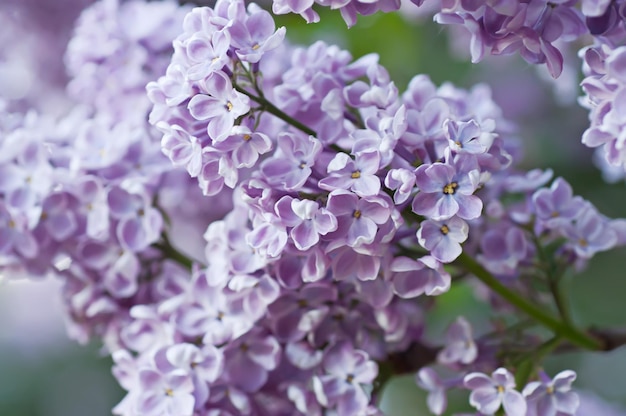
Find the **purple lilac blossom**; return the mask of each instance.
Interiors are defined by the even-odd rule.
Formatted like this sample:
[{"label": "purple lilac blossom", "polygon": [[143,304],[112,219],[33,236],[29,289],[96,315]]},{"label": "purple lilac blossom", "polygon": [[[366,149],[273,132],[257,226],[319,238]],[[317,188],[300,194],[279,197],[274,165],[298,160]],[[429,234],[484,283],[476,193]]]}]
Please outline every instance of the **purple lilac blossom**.
[{"label": "purple lilac blossom", "polygon": [[350,192],[339,189],[333,191],[329,194],[327,208],[337,219],[338,225],[337,229],[333,234],[334,238],[343,237],[348,245],[353,247],[374,242],[378,231],[378,225],[383,224],[389,219],[391,212],[391,208],[387,201],[379,197],[366,197],[360,198],[356,195]]},{"label": "purple lilac blossom", "polygon": [[436,415],[440,415],[444,413],[447,407],[448,401],[447,403],[446,391],[450,386],[443,380],[439,376],[432,368],[427,367],[419,370],[416,375],[415,380],[417,385],[428,392],[427,401],[427,405],[430,412]]},{"label": "purple lilac blossom", "polygon": [[418,231],[417,236],[419,244],[430,252],[433,257],[443,263],[449,263],[455,260],[462,252],[461,244],[468,238],[469,227],[467,223],[455,215],[450,219],[441,221],[427,220],[422,222]]},{"label": "purple lilac blossom", "polygon": [[522,392],[526,399],[530,409],[534,410],[536,415],[576,415],[579,404],[579,400],[578,396],[571,388],[572,383],[576,380],[576,373],[570,370],[566,370],[559,373],[552,379],[542,371],[539,372],[540,381],[531,382],[526,385]]},{"label": "purple lilac blossom", "polygon": [[374,152],[361,153],[356,156],[354,161],[346,153],[339,153],[329,162],[328,169],[329,176],[319,181],[318,186],[322,189],[330,191],[337,189],[341,189],[350,190],[361,197],[378,195],[381,185],[380,179],[375,175],[380,166],[380,154],[376,151]]},{"label": "purple lilac blossom", "polygon": [[581,84],[586,96],[580,99],[580,103],[589,110],[590,127],[583,133],[582,142],[587,146],[600,148],[607,163],[620,171],[624,171],[625,167],[626,154],[624,150],[624,124],[622,107],[624,102],[625,80],[623,75],[626,50],[625,46],[615,46],[609,43],[598,43],[580,51],[579,56],[584,60],[583,71],[586,77]]},{"label": "purple lilac blossom", "polygon": [[376,364],[368,359],[368,355],[363,351],[355,350],[348,344],[340,343],[331,348],[326,355],[322,365],[326,374],[313,379],[316,397],[321,404],[329,408],[336,408],[339,415],[348,415],[357,414],[367,407],[368,398],[361,384],[367,384],[372,383],[378,372]]},{"label": "purple lilac blossom", "polygon": [[[249,70],[252,65],[261,65],[263,56],[280,46],[284,35],[284,28],[276,30],[269,13],[252,4],[247,9],[242,2],[221,1],[213,8],[195,8],[186,16],[182,33],[174,40],[174,54],[164,76],[146,86],[148,94],[154,105],[150,114],[150,122],[164,133],[162,144],[164,151],[176,165],[185,165],[192,175],[197,175],[204,193],[210,195],[218,193],[224,185],[233,188],[238,181],[237,169],[244,167],[252,167],[258,159],[258,155],[268,151],[272,147],[264,132],[247,131],[244,121],[253,104],[247,95],[237,90],[236,80],[230,77],[234,70]],[[263,81],[270,86],[274,81],[270,78]],[[261,121],[261,126],[269,127],[273,124]],[[278,132],[272,129],[266,132],[273,136]],[[237,145],[237,139],[246,144]]]},{"label": "purple lilac blossom", "polygon": [[[56,120],[30,115],[21,126],[15,123],[5,141],[14,150],[5,153],[0,169],[4,171],[2,198],[27,214],[36,214],[22,231],[23,219],[14,215],[8,222],[11,230],[21,229],[20,234],[6,239],[19,255],[32,256],[32,264],[22,261],[33,275],[56,273],[63,279],[63,295],[68,314],[68,330],[72,336],[85,343],[91,334],[110,338],[112,351],[117,343],[114,329],[125,321],[133,304],[147,302],[151,297],[152,278],[158,282],[163,274],[178,274],[176,267],[165,261],[152,246],[159,241],[164,230],[163,211],[176,221],[171,203],[166,200],[167,185],[184,190],[194,186],[188,179],[172,180],[171,167],[155,146],[155,137],[148,126],[144,111],[150,106],[143,87],[148,80],[165,70],[174,28],[179,25],[186,10],[171,3],[152,3],[134,2],[121,5],[114,1],[99,2],[84,12],[66,56],[72,79],[69,94],[75,94],[74,88],[90,89],[91,93],[78,97],[80,105],[64,118]],[[126,53],[134,53],[138,48],[147,50],[148,60],[128,60],[119,72],[117,59]],[[16,162],[41,177],[33,182],[11,166]],[[113,89],[127,69],[128,88]],[[211,218],[206,209],[201,209],[187,220]],[[89,23],[93,20],[104,19],[111,24],[105,26],[110,33]],[[108,50],[106,45],[115,46],[117,52],[96,57],[97,51]],[[158,210],[154,205],[158,183],[163,203]],[[141,17],[153,23],[134,24],[132,20]],[[21,179],[26,183],[18,192],[16,185]],[[125,110],[120,103],[132,105],[132,110]],[[98,60],[98,70],[93,72],[94,67],[93,60]],[[37,245],[30,238],[32,232],[36,237]]]},{"label": "purple lilac blossom", "polygon": [[416,172],[416,185],[419,191],[412,203],[413,212],[426,216],[436,221],[446,220],[456,215],[463,219],[474,219],[481,215],[482,202],[478,197],[473,195],[479,185],[479,170],[474,159],[463,157],[451,164],[437,162],[431,165],[421,165]]},{"label": "purple lilac blossom", "polygon": [[551,75],[555,78],[561,74],[563,65],[563,55],[554,44],[557,40],[573,41],[588,31],[581,12],[575,8],[576,1],[566,1],[553,4],[546,1],[521,1],[510,0],[496,3],[469,3],[450,1],[442,1],[441,10],[435,17],[436,22],[443,24],[456,24],[464,26],[471,36],[470,47],[472,61],[477,62],[483,59],[485,55],[507,55],[518,51],[525,60],[533,64],[546,64]]},{"label": "purple lilac blossom", "polygon": [[337,229],[337,218],[325,208],[320,208],[318,204],[314,201],[293,199],[291,196],[285,196],[276,203],[276,212],[286,226],[293,227],[290,232],[290,236],[297,248],[304,251],[312,247],[318,243],[320,235],[325,235]]},{"label": "purple lilac blossom", "polygon": [[536,214],[538,218],[545,222],[547,228],[556,228],[557,223],[568,222],[576,218],[579,214],[584,205],[582,197],[574,196],[571,186],[562,178],[557,178],[549,189],[543,188],[533,194],[533,202]]},{"label": "purple lilac blossom", "polygon": [[400,168],[398,169],[393,169],[389,170],[384,183],[387,188],[396,191],[393,196],[395,204],[402,204],[410,197],[415,185],[415,181],[416,181],[414,172],[405,168]]},{"label": "purple lilac blossom", "polygon": [[574,251],[577,256],[583,259],[588,259],[598,252],[607,250],[613,247],[617,244],[617,235],[615,231],[611,226],[607,218],[603,216],[589,203],[582,211],[577,218],[575,223],[569,224],[563,228],[562,233],[569,240],[567,245]]},{"label": "purple lilac blossom", "polygon": [[388,12],[394,11],[400,9],[400,2],[396,0],[381,0],[373,2],[368,1],[356,0],[349,1],[343,0],[320,0],[316,1],[312,0],[274,0],[272,6],[273,13],[280,15],[280,14],[295,13],[300,15],[309,23],[320,21],[318,13],[314,11],[313,6],[316,3],[322,6],[326,6],[332,9],[339,9],[344,20],[348,26],[353,26],[356,22],[358,14],[365,15],[369,15],[379,11]]},{"label": "purple lilac blossom", "polygon": [[425,294],[429,296],[436,295],[446,292],[450,288],[451,277],[443,268],[442,264],[432,257],[428,256],[418,259],[417,261],[406,257],[397,257],[390,266],[393,273],[393,280],[394,292],[399,296],[403,298],[412,298]]},{"label": "purple lilac blossom", "polygon": [[478,348],[473,338],[472,329],[470,324],[464,317],[460,316],[451,324],[446,332],[446,340],[445,347],[437,354],[437,361],[442,364],[449,365],[457,362],[465,365],[470,364],[475,361],[478,355]]},{"label": "purple lilac blossom", "polygon": [[302,135],[284,133],[277,138],[277,147],[279,151],[274,154],[274,157],[267,159],[261,165],[260,169],[268,183],[272,185],[276,185],[280,184],[286,190],[296,190],[302,187],[312,172],[312,168],[315,164],[318,156],[322,150],[322,145],[320,141],[311,136],[303,140]]},{"label": "purple lilac blossom", "polygon": [[464,378],[464,386],[468,389],[472,391],[470,395],[470,404],[478,410],[481,414],[494,415],[502,405],[507,415],[512,416],[526,416],[527,405],[523,395],[514,389],[515,385],[514,377],[509,371],[504,368],[499,368],[492,373],[491,377],[481,373],[476,372],[468,374]]},{"label": "purple lilac blossom", "polygon": [[235,120],[249,111],[249,98],[243,94],[234,90],[231,82],[225,74],[221,72],[214,72],[198,83],[199,93],[193,96],[188,104],[188,108],[189,112],[194,119],[207,122],[207,134],[214,141],[220,142],[229,135],[233,129]]},{"label": "purple lilac blossom", "polygon": [[[74,35],[69,43],[65,58],[66,67],[71,79],[68,86],[68,92],[71,98],[118,117],[128,119],[136,117],[136,121],[143,121],[150,104],[145,98],[145,83],[154,77],[162,74],[167,66],[172,41],[178,32],[178,28],[187,9],[181,8],[173,1],[167,1],[156,3],[145,3],[141,1],[122,3],[117,0],[97,1],[82,13],[77,22]],[[125,100],[119,100],[119,96],[124,96]],[[100,29],[106,27],[106,32]]]},{"label": "purple lilac blossom", "polygon": [[497,275],[502,276],[513,276],[519,274],[519,266],[527,257],[530,251],[529,244],[527,237],[522,229],[514,226],[507,227],[502,224],[500,227],[494,226],[483,234],[480,242],[480,246],[482,253],[478,255],[478,259],[483,263],[488,270]]}]

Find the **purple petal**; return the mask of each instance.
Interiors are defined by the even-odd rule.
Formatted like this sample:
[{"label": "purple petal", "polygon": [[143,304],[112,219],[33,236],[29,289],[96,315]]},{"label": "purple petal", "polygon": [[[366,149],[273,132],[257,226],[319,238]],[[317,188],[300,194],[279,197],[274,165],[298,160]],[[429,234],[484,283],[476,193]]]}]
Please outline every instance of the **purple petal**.
[{"label": "purple petal", "polygon": [[499,394],[494,387],[487,389],[482,389],[474,390],[470,395],[470,405],[478,409],[482,414],[491,415],[495,413],[500,407],[501,403],[501,399]]},{"label": "purple petal", "polygon": [[503,406],[507,415],[512,416],[525,416],[527,408],[526,402],[522,394],[517,391],[513,390],[508,390],[504,392],[503,402]]},{"label": "purple petal", "polygon": [[476,373],[471,373],[465,376],[463,380],[463,384],[466,388],[471,390],[484,389],[494,388],[494,384],[490,377],[484,374],[475,372]]}]

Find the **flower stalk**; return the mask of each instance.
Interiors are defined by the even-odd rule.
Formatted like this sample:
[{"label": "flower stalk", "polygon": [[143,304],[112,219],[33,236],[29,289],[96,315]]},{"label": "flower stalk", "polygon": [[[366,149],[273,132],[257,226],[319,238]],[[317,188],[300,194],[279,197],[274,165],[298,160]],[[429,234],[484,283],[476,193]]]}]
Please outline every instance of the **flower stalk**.
[{"label": "flower stalk", "polygon": [[458,263],[469,271],[492,290],[512,305],[545,327],[549,329],[556,335],[578,346],[588,350],[603,350],[604,348],[602,341],[566,323],[559,320],[532,303],[528,301],[505,286],[480,264],[475,260],[463,252],[457,260]]}]

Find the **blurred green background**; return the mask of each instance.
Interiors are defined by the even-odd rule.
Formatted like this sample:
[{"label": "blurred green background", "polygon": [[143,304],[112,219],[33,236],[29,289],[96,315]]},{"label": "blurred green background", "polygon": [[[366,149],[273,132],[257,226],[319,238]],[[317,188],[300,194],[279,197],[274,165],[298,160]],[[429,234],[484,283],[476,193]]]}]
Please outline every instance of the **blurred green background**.
[{"label": "blurred green background", "polygon": [[[478,82],[487,82],[493,89],[494,96],[509,118],[518,123],[526,151],[525,168],[552,168],[557,176],[563,176],[574,186],[575,192],[592,201],[605,214],[612,217],[626,217],[626,190],[623,183],[611,185],[604,182],[599,172],[591,163],[591,152],[579,142],[587,123],[587,113],[573,101],[559,105],[553,94],[554,84],[542,79],[535,68],[516,58],[491,59],[473,66],[466,57],[453,57],[453,47],[448,39],[449,29],[431,23],[428,17],[423,18],[397,13],[360,17],[358,25],[348,30],[337,12],[321,10],[321,23],[308,25],[298,16],[277,17],[277,26],[286,25],[292,43],[308,44],[320,39],[349,49],[355,58],[373,52],[380,54],[380,62],[387,68],[402,92],[413,75],[426,72],[437,85],[448,80],[466,89]],[[48,282],[44,289],[31,287],[44,284],[38,281],[32,284],[8,283],[0,287],[0,406],[0,416],[89,416],[110,415],[110,410],[124,395],[110,374],[111,360],[100,355],[97,345],[81,347],[64,338],[57,284]],[[626,330],[626,310],[624,306],[626,249],[598,255],[585,271],[567,281],[571,303],[577,319],[582,325],[607,326]],[[563,355],[550,360],[546,368],[551,375],[567,367],[578,371],[577,387],[590,390],[606,399],[626,405],[626,350],[622,348],[609,354],[580,353]],[[460,313],[475,323],[489,318],[490,310],[475,300],[469,287],[460,285],[440,299],[436,313],[431,316],[433,334],[440,333]],[[389,384],[382,399],[384,408],[390,416],[426,415],[424,394],[415,386],[412,375],[393,379]],[[574,98],[579,94],[575,78],[560,84]]]}]

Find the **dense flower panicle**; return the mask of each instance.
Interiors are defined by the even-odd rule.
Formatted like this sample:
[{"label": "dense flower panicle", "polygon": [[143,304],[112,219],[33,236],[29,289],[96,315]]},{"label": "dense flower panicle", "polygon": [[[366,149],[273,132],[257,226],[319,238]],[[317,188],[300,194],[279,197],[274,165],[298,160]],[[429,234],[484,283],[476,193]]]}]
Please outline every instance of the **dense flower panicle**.
[{"label": "dense flower panicle", "polygon": [[[580,268],[597,252],[608,250],[622,244],[617,220],[612,220],[605,217],[589,202],[573,194],[571,187],[563,178],[558,178],[547,188],[553,172],[536,170],[526,173],[509,170],[494,173],[477,194],[484,201],[485,211],[479,219],[470,221],[470,244],[465,244],[464,251],[475,255],[486,269],[510,283],[514,281],[523,285],[527,284],[526,280],[516,278],[533,267],[533,260],[547,261],[548,253],[557,263],[570,264],[573,260]],[[436,234],[433,229],[434,241],[446,241],[444,236]],[[454,253],[453,246],[448,243],[448,253]],[[439,251],[445,247],[440,242]]]},{"label": "dense flower panicle", "polygon": [[[131,305],[150,301],[152,279],[172,267],[164,262],[163,253],[154,248],[166,228],[164,212],[170,223],[181,223],[176,214],[181,212],[171,198],[168,186],[180,191],[190,189],[189,197],[193,198],[193,181],[175,172],[155,144],[155,136],[144,118],[150,101],[145,97],[144,84],[164,69],[173,34],[146,23],[142,26],[133,23],[139,16],[152,15],[158,24],[167,21],[181,25],[184,10],[172,4],[100,2],[85,11],[67,57],[74,83],[68,88],[91,88],[90,92],[82,91],[77,108],[63,119],[55,120],[30,114],[23,117],[12,115],[3,123],[2,146],[7,146],[0,163],[2,208],[2,268],[21,267],[31,275],[60,274],[64,280],[64,295],[69,317],[68,324],[71,335],[83,342],[91,335],[103,336],[127,317]],[[146,49],[146,61],[128,61],[125,68],[119,67],[118,56],[138,47]],[[201,220],[203,224],[212,217],[205,208],[193,213],[187,209],[187,221]],[[105,13],[110,33],[94,29],[90,19],[102,19]],[[119,77],[133,83],[114,91],[106,86],[115,85]],[[125,109],[117,103],[130,104],[132,108]],[[92,56],[101,50],[108,51],[104,55]],[[176,233],[172,233],[172,240],[178,240]],[[109,51],[107,44],[118,52]]]},{"label": "dense flower panicle", "polygon": [[[72,79],[67,91],[79,104],[63,121],[0,113],[0,268],[22,267],[34,276],[52,273],[62,278],[70,335],[84,342],[97,334],[114,358],[114,374],[128,394],[113,410],[117,415],[377,415],[378,363],[432,341],[424,334],[424,314],[433,302],[424,298],[447,293],[454,277],[462,276],[464,258],[472,257],[505,286],[527,293],[535,282],[525,278],[528,269],[557,270],[572,263],[581,266],[596,253],[626,242],[626,223],[607,219],[560,178],[547,187],[552,172],[513,170],[517,158],[513,130],[483,84],[465,92],[447,83],[438,88],[425,76],[416,76],[402,95],[374,54],[353,60],[348,52],[319,41],[309,47],[291,47],[267,10],[240,0],[218,0],[215,6],[190,9],[168,2],[102,0],[83,13],[65,59]],[[576,375],[569,371],[531,383],[519,394],[497,348],[511,336],[496,329],[493,338],[475,336],[467,319],[453,321],[434,360],[460,374],[443,380],[430,368],[418,372],[417,383],[429,392],[428,405],[436,415],[445,412],[447,388],[471,389],[470,402],[481,414],[493,414],[502,406],[511,415],[525,415],[527,406],[538,414],[575,411],[576,399],[569,389]],[[529,62],[547,62],[554,76],[560,71],[560,54],[551,43],[580,35],[585,27],[572,2],[512,1],[498,2],[442,2],[441,22],[464,24],[474,31],[475,59],[487,52],[503,54],[519,50]],[[320,5],[339,9],[350,26],[359,15],[398,8],[396,0],[337,2],[319,1]],[[297,12],[310,21],[317,19],[312,2],[276,1],[274,12]],[[586,1],[583,10],[594,18],[614,11],[615,7]],[[622,88],[611,86],[591,91],[604,99]],[[615,110],[599,110],[598,118],[615,117],[620,107],[614,99]],[[521,335],[513,340],[535,346],[538,339]],[[598,75],[603,72],[602,62],[592,62]],[[617,69],[604,72],[618,79]]]},{"label": "dense flower panicle", "polygon": [[[270,143],[266,135],[277,131],[261,120],[261,126],[270,127],[269,131],[252,134],[251,127],[260,122],[251,110],[253,102],[247,95],[236,90],[230,77],[233,72],[242,76],[238,81],[257,86],[258,67],[263,55],[280,46],[284,35],[284,28],[275,29],[273,20],[267,12],[252,4],[246,11],[243,3],[231,2],[220,2],[214,9],[197,8],[187,15],[183,27],[185,31],[174,42],[174,56],[163,77],[147,86],[148,94],[154,105],[149,120],[164,133],[162,144],[164,152],[175,165],[184,166],[193,177],[197,176],[205,194],[215,194],[223,189],[224,184],[231,188],[238,182],[236,171],[244,167],[251,167],[257,162],[259,154],[266,153],[270,148]],[[271,86],[271,78],[262,81]],[[246,123],[236,121],[242,118],[248,119]]]},{"label": "dense flower panicle", "polygon": [[471,53],[473,62],[478,62],[487,54],[499,55],[504,54],[511,54],[518,51],[523,58],[533,64],[545,63],[553,77],[558,77],[562,71],[563,56],[553,43],[557,40],[571,41],[588,32],[581,13],[575,6],[577,1],[552,3],[545,1],[518,1],[513,0],[502,2],[487,2],[480,4],[449,1],[442,3],[441,12],[436,15],[436,21],[443,24],[461,24],[471,33]]},{"label": "dense flower panicle", "polygon": [[[422,321],[406,318],[410,300],[423,295],[437,295],[449,290],[451,277],[441,263],[456,260],[475,223],[478,233],[472,246],[485,266],[503,278],[536,254],[519,222],[523,212],[494,224],[482,221],[483,200],[494,203],[507,192],[526,192],[528,200],[543,181],[519,190],[506,173],[514,158],[508,151],[510,128],[484,86],[467,92],[447,84],[437,89],[427,77],[416,77],[402,97],[371,54],[352,63],[349,53],[319,42],[306,49],[279,45],[283,35],[259,8],[234,0],[218,2],[214,9],[196,8],[187,16],[166,75],[147,87],[154,106],[149,119],[163,134],[162,151],[198,181],[205,194],[218,193],[225,186],[235,188],[235,210],[222,221],[211,224],[206,234],[208,268],[195,270],[191,287],[156,307],[171,335],[153,342],[165,348],[179,341],[220,348],[225,353],[223,372],[210,383],[209,394],[195,395],[197,413],[221,410],[237,414],[262,414],[270,397],[279,414],[316,413],[332,410],[343,416],[373,411],[368,393],[377,371],[371,362],[420,339]],[[441,362],[470,365],[478,353],[469,331],[461,322]],[[400,243],[417,250],[427,249],[425,256],[413,260],[400,254]],[[511,245],[490,242],[491,235],[500,237],[502,227],[509,227]],[[407,233],[405,217],[413,219],[418,214],[419,232]],[[365,363],[367,376],[360,377],[359,365],[344,367],[349,360]],[[242,368],[250,369],[252,377],[242,377]],[[141,388],[128,389],[131,400]],[[490,177],[501,179],[490,187]],[[489,247],[499,245],[497,254]],[[393,200],[386,191],[395,191]]]},{"label": "dense flower panicle", "polygon": [[615,46],[608,43],[601,43],[581,50],[580,55],[585,64],[583,70],[586,76],[581,84],[587,96],[580,99],[581,104],[590,110],[590,127],[584,132],[582,142],[589,147],[599,147],[598,151],[607,164],[621,174],[626,170],[626,154],[624,150],[625,124],[622,108],[624,99],[625,84],[623,63],[626,56],[626,50],[624,46]]},{"label": "dense flower panicle", "polygon": [[430,411],[435,415],[439,415],[446,411],[447,403],[446,394],[448,390],[455,388],[467,389],[471,391],[469,399],[471,405],[477,409],[479,415],[493,415],[503,406],[506,415],[542,416],[555,415],[576,415],[580,404],[579,395],[572,390],[572,384],[576,377],[576,372],[569,370],[562,371],[552,379],[540,369],[538,376],[539,380],[528,382],[521,393],[514,389],[515,385],[513,374],[504,368],[499,368],[489,376],[480,372],[467,373],[461,378],[442,379],[432,368],[427,367],[420,370],[416,376],[417,385],[428,392],[427,403]]},{"label": "dense flower panicle", "polygon": [[[107,113],[116,118],[128,120],[136,116],[136,122],[142,122],[149,108],[149,103],[145,98],[145,83],[163,73],[168,63],[172,40],[179,31],[180,23],[186,11],[173,1],[150,3],[139,1],[133,1],[122,3],[117,0],[98,1],[82,13],[77,23],[74,35],[69,43],[65,59],[66,67],[71,79],[68,88],[68,93],[75,101],[87,104]],[[124,100],[119,99],[120,95],[125,96]]]},{"label": "dense flower panicle", "polygon": [[581,0],[581,10],[585,17],[585,22],[591,34],[600,37],[611,37],[623,30],[624,4],[622,0],[613,1],[597,0]]},{"label": "dense flower panicle", "polygon": [[294,13],[301,15],[308,23],[319,22],[319,15],[313,8],[314,4],[330,7],[332,9],[339,9],[344,20],[348,26],[353,26],[357,20],[357,15],[368,15],[373,14],[379,11],[388,12],[400,9],[400,1],[396,0],[365,1],[359,0],[350,1],[340,0],[320,0],[316,1],[312,0],[301,1],[291,0],[274,0],[272,4],[272,12],[279,15],[281,14]]},{"label": "dense flower panicle", "polygon": [[[0,187],[1,205],[0,247],[1,257],[0,264],[4,267],[22,268],[35,275],[44,275],[49,264],[44,264],[53,257],[55,253],[48,253],[46,245],[55,245],[54,236],[61,241],[76,229],[77,224],[73,223],[63,211],[65,207],[59,207],[58,216],[52,216],[47,220],[44,206],[55,185],[55,179],[60,173],[50,161],[44,141],[44,129],[49,127],[47,120],[32,113],[26,115],[6,112],[5,110],[0,121],[0,146],[3,155],[0,161]],[[47,232],[40,223],[45,223],[52,235],[46,239]],[[55,203],[49,202],[47,208]]]}]

